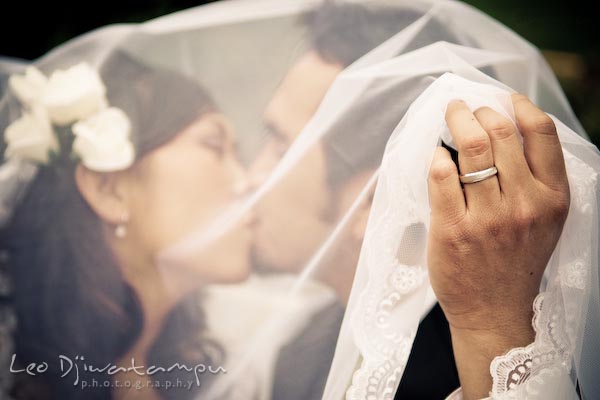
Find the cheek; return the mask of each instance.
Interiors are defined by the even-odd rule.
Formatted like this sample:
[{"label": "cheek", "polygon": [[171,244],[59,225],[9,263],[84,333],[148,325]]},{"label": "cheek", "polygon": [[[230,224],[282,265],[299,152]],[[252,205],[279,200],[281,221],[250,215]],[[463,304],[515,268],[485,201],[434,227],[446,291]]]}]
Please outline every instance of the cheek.
[{"label": "cheek", "polygon": [[264,198],[259,205],[260,221],[258,227],[259,233],[256,245],[259,258],[271,267],[290,270],[302,263],[304,258],[312,253],[322,238],[322,233],[328,229],[323,220],[322,216],[329,201],[329,192],[325,183],[325,165],[323,153],[319,148],[315,148],[306,154],[282,179]]},{"label": "cheek", "polygon": [[326,169],[324,153],[321,147],[317,147],[307,152],[305,155],[284,178],[280,189],[283,196],[287,197],[287,203],[292,210],[297,210],[304,214],[308,214],[318,218],[322,215],[323,211],[328,203],[328,191],[326,183]]},{"label": "cheek", "polygon": [[[229,206],[234,198],[232,190],[232,176],[220,160],[212,156],[203,159],[193,158],[188,159],[180,156],[176,162],[174,161],[157,176],[147,195],[149,200],[145,219],[149,222],[142,225],[146,230],[144,239],[153,258],[194,234],[202,235],[212,228],[216,218]],[[237,225],[208,244],[177,256],[168,267],[170,271],[178,271],[175,277],[184,278],[185,282],[220,283],[237,282],[246,278],[250,270],[250,251],[251,241],[250,232],[246,226]]]},{"label": "cheek", "polygon": [[142,204],[141,212],[134,214],[139,218],[140,234],[152,251],[156,252],[176,242],[191,232],[206,226],[229,200],[231,195],[231,187],[218,160],[210,155],[188,154],[182,153],[167,160],[159,159],[152,170],[147,183],[140,194],[138,203]]},{"label": "cheek", "polygon": [[273,141],[269,141],[261,151],[254,161],[250,171],[251,175],[255,177],[255,179],[260,178],[259,181],[263,181],[266,176],[275,168],[277,164],[283,156],[282,152],[278,149],[277,144]]}]

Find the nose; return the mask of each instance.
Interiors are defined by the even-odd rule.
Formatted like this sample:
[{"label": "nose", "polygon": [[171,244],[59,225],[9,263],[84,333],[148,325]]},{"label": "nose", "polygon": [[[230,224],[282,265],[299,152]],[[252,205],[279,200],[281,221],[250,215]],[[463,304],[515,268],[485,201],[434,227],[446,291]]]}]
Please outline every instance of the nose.
[{"label": "nose", "polygon": [[270,174],[266,171],[259,171],[251,170],[249,174],[249,176],[248,183],[251,189],[254,190],[258,189],[267,179],[269,175]]},{"label": "nose", "polygon": [[240,197],[246,195],[253,189],[250,181],[248,172],[241,164],[236,158],[232,158],[231,162],[232,182],[233,182],[232,189],[235,196]]},{"label": "nose", "polygon": [[[237,158],[233,157],[231,166],[233,179],[232,192],[234,196],[242,202],[246,203],[245,197],[247,196],[255,189],[251,182],[250,176],[248,172],[239,161]],[[257,221],[257,216],[254,207],[252,206],[244,211],[241,221],[245,226],[255,226]]]},{"label": "nose", "polygon": [[251,165],[248,172],[249,179],[249,183],[254,190],[258,189],[267,179],[272,171],[274,166],[276,163],[272,160],[269,159],[267,150],[265,148],[258,156]]}]

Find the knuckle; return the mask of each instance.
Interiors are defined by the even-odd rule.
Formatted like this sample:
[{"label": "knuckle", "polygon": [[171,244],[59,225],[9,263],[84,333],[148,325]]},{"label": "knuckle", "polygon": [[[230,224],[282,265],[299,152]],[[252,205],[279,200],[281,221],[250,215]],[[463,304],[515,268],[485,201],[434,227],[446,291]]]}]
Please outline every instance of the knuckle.
[{"label": "knuckle", "polygon": [[497,139],[503,139],[512,136],[516,131],[512,122],[508,119],[492,109],[488,107],[481,107],[474,113],[482,126],[491,137]]},{"label": "knuckle", "polygon": [[462,144],[460,149],[466,157],[475,157],[480,156],[486,153],[491,150],[491,145],[488,136],[474,136],[465,139]]},{"label": "knuckle", "polygon": [[540,111],[539,114],[530,118],[526,121],[524,126],[527,131],[533,132],[545,135],[555,136],[557,132],[556,131],[556,127],[551,117],[544,113]]},{"label": "knuckle", "polygon": [[514,105],[516,105],[522,103],[530,103],[530,101],[528,97],[520,93],[515,93],[510,97],[512,97],[512,101]]},{"label": "knuckle", "polygon": [[451,160],[438,161],[434,163],[431,167],[430,172],[430,179],[436,182],[443,182],[451,177],[457,175],[457,169],[455,164]]},{"label": "knuckle", "polygon": [[489,122],[486,126],[486,130],[490,135],[492,137],[500,140],[508,138],[515,134],[515,130],[511,122],[503,119],[499,119]]},{"label": "knuckle", "polygon": [[537,132],[544,134],[551,135],[556,135],[556,127],[551,117],[544,113],[534,119],[535,126]]},{"label": "knuckle", "polygon": [[432,229],[432,232],[437,239],[443,242],[450,242],[455,243],[468,241],[471,235],[468,225],[464,223],[462,219],[458,220],[450,221],[439,221],[440,223],[435,224],[435,229]]},{"label": "knuckle", "polygon": [[459,223],[455,223],[447,226],[442,235],[442,238],[448,247],[449,247],[454,251],[459,253],[468,248],[472,240],[472,235],[469,230],[465,228],[463,224]]},{"label": "knuckle", "polygon": [[551,208],[551,216],[553,220],[564,221],[567,217],[569,211],[570,205],[570,197],[568,192],[567,192],[560,195],[555,196],[555,200],[553,205]]},{"label": "knuckle", "polygon": [[515,227],[517,231],[528,231],[535,225],[539,218],[538,212],[532,207],[527,204],[522,204],[519,208],[515,214],[513,218]]},{"label": "knuckle", "polygon": [[536,221],[536,216],[532,213],[527,213],[523,212],[525,213],[520,213],[516,219],[516,227],[518,230],[527,231],[534,225]]}]

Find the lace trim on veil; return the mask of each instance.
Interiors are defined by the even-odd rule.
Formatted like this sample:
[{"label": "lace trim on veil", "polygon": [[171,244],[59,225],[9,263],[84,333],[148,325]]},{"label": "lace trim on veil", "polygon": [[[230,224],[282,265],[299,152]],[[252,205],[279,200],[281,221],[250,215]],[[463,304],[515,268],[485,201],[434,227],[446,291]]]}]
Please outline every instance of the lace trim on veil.
[{"label": "lace trim on veil", "polygon": [[[583,246],[578,249],[571,248],[569,253],[579,255],[569,262],[558,262],[557,270],[551,271],[546,291],[539,294],[534,301],[534,313],[533,324],[536,334],[535,341],[526,347],[512,349],[508,353],[493,360],[490,366],[490,372],[493,378],[493,384],[491,395],[493,399],[524,399],[555,398],[567,398],[552,390],[565,390],[564,383],[569,377],[572,367],[572,358],[579,345],[585,294],[589,284],[589,272],[592,266],[592,259],[589,248],[585,248],[589,241],[587,236],[591,234],[590,228],[581,223],[578,234],[580,240],[569,243],[571,247]],[[565,159],[568,167],[572,198],[572,203],[569,218],[576,219],[592,218],[597,175],[591,168],[565,150]],[[567,396],[574,393],[574,386],[562,395]],[[567,227],[564,237],[570,234]]]},{"label": "lace trim on veil", "polygon": [[[588,287],[592,259],[589,248],[592,232],[590,221],[595,209],[596,172],[586,164],[565,150],[565,157],[571,188],[571,210],[560,241],[546,271],[545,288],[535,299],[533,324],[536,334],[535,342],[525,347],[513,349],[492,361],[490,371],[493,378],[493,386],[490,395],[493,399],[516,399],[575,398],[575,386],[571,381],[572,358],[581,341],[585,294]],[[374,224],[373,234],[365,238],[368,242],[365,267],[370,271],[354,317],[355,340],[360,353],[360,365],[353,375],[352,383],[346,393],[346,400],[373,399],[392,400],[406,366],[416,331],[400,330],[397,317],[402,310],[415,312],[414,300],[418,293],[428,286],[427,271],[423,265],[404,265],[394,257],[394,244],[388,241],[402,234],[401,221],[420,220],[414,210],[387,209]],[[383,175],[382,191],[395,185],[394,195],[410,196],[412,191],[402,185],[402,179]],[[458,391],[449,398],[460,399],[462,394]]]},{"label": "lace trim on veil", "polygon": [[[370,274],[365,287],[360,297],[360,304],[353,316],[354,330],[362,358],[360,366],[353,376],[351,385],[346,394],[346,400],[372,399],[383,400],[393,400],[396,391],[409,357],[419,320],[428,287],[428,276],[424,260],[424,248],[426,233],[425,217],[420,209],[408,207],[388,207],[382,212],[374,213],[380,218],[368,223],[374,227],[366,232],[364,249],[369,249],[360,256]],[[384,195],[394,194],[394,199],[401,195],[403,199],[415,198],[415,192],[397,167],[394,174],[380,174],[378,189]],[[398,315],[411,315],[415,318],[407,318],[404,324],[398,320]],[[419,204],[415,201],[406,204]],[[393,158],[389,157],[382,162]]]}]

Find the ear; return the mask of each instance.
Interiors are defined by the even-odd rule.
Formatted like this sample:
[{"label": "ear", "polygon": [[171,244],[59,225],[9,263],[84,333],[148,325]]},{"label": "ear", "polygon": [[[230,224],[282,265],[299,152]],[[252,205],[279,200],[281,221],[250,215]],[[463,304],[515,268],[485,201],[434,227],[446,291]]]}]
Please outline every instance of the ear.
[{"label": "ear", "polygon": [[102,173],[91,170],[80,164],[76,167],[75,174],[75,179],[78,189],[82,196],[97,215],[108,224],[118,224],[127,210],[121,186],[122,176],[118,173]]}]

